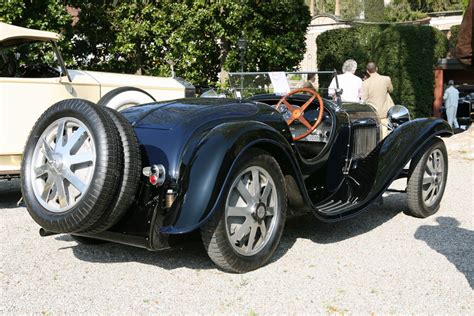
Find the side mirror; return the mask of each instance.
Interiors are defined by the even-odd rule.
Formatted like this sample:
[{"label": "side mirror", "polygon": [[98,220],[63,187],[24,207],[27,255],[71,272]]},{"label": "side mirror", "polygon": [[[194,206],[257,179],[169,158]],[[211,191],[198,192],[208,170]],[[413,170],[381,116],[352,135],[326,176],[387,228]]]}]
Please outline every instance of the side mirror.
[{"label": "side mirror", "polygon": [[393,105],[389,110],[387,114],[387,116],[392,126],[395,128],[404,123],[409,121],[411,119],[409,111],[405,106],[401,105]]}]

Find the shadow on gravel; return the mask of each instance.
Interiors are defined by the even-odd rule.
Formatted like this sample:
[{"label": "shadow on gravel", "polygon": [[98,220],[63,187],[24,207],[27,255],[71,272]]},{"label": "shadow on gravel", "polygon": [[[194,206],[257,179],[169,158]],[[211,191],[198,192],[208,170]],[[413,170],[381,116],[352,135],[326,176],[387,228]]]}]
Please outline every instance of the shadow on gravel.
[{"label": "shadow on gravel", "polygon": [[474,231],[458,227],[460,223],[456,219],[449,217],[438,217],[436,220],[439,225],[435,226],[424,225],[419,227],[414,235],[416,239],[425,241],[427,245],[437,252],[445,256],[466,278],[471,288],[474,289]]},{"label": "shadow on gravel", "polygon": [[17,203],[21,197],[20,179],[16,179],[12,180],[0,180],[0,209],[5,209],[18,208]]},{"label": "shadow on gravel", "polygon": [[55,237],[56,240],[71,241],[71,247],[60,249],[72,249],[74,256],[82,261],[102,263],[115,263],[136,262],[148,265],[152,265],[163,269],[170,270],[186,267],[187,268],[199,270],[216,268],[207,255],[202,244],[199,233],[193,233],[184,237],[180,244],[170,249],[156,252],[152,252],[141,248],[119,244],[108,242],[96,245],[80,244],[69,235],[62,235]]},{"label": "shadow on gravel", "polygon": [[[217,269],[209,258],[203,247],[199,232],[195,232],[187,235],[180,236],[175,247],[171,249],[157,252],[153,252],[143,249],[119,244],[107,243],[96,245],[89,245],[78,243],[69,235],[62,235],[54,237],[58,240],[71,242],[71,246],[63,249],[70,248],[78,259],[89,262],[108,263],[137,262],[169,270],[186,267],[192,269]],[[323,244],[332,243],[366,233],[388,221],[399,213],[402,208],[406,206],[403,195],[395,194],[384,198],[384,205],[370,207],[367,211],[352,219],[332,224],[322,222],[318,220],[311,214],[288,219],[280,245],[269,263],[275,262],[285,255],[287,251],[291,248],[298,238],[310,239],[314,242]]]}]

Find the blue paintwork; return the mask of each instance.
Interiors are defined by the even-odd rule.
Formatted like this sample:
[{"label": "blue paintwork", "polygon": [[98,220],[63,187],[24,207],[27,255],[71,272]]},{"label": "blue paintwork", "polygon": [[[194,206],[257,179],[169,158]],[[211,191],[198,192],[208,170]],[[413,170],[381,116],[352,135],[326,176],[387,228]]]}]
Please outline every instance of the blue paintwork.
[{"label": "blue paintwork", "polygon": [[[151,235],[157,210],[165,215],[160,231],[163,235],[189,232],[199,227],[217,210],[222,206],[226,188],[229,184],[229,177],[237,160],[249,147],[258,146],[264,148],[276,156],[284,172],[295,179],[297,192],[291,192],[299,196],[306,208],[311,210],[320,218],[327,221],[338,220],[356,213],[363,209],[386,189],[424,142],[437,135],[450,135],[452,131],[445,121],[437,119],[425,119],[415,120],[402,125],[381,142],[366,158],[354,161],[348,173],[343,173],[343,168],[350,157],[349,147],[352,123],[361,118],[378,122],[373,108],[362,104],[344,104],[340,110],[329,101],[325,101],[326,119],[332,127],[329,143],[317,157],[309,160],[302,157],[294,144],[288,127],[281,114],[272,107],[262,102],[275,103],[277,96],[265,96],[251,100],[211,99],[184,99],[167,102],[154,103],[128,109],[122,112],[134,127],[144,155],[144,165],[163,164],[167,171],[166,183],[162,188],[142,193],[143,205],[148,205],[153,194],[160,195],[169,188],[177,190],[177,198],[169,210],[162,209],[158,202],[152,204],[154,209],[143,207],[143,220],[151,222],[143,236]],[[338,199],[352,202],[335,212],[322,211],[321,206],[332,199]],[[114,230],[125,230],[125,221]]]}]

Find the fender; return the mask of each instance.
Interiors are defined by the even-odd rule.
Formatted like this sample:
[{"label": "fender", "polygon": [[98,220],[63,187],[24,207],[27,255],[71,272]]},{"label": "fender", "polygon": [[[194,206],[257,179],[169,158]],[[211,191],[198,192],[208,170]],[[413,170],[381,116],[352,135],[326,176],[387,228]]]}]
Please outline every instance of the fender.
[{"label": "fender", "polygon": [[408,122],[401,125],[389,134],[385,139],[381,141],[373,151],[365,158],[356,162],[349,173],[348,178],[353,189],[351,200],[354,202],[336,212],[329,214],[320,213],[317,209],[314,211],[326,221],[335,221],[345,217],[354,215],[359,211],[367,207],[370,203],[381,195],[398,176],[408,162],[423,149],[424,146],[431,138],[439,136],[451,136],[453,132],[450,126],[445,120],[433,118],[420,118]]},{"label": "fender", "polygon": [[[191,158],[187,161],[183,161],[184,172],[180,172],[180,191],[169,213],[176,213],[174,224],[160,228],[162,233],[175,234],[186,233],[198,228],[207,221],[222,204],[227,186],[230,185],[228,177],[232,173],[235,163],[248,148],[258,145],[280,146],[281,151],[291,156],[293,152],[288,141],[274,128],[266,124],[256,121],[247,121],[243,122],[234,122],[221,124],[212,129],[197,146]],[[294,157],[286,157],[292,162],[293,168],[297,168]]]}]

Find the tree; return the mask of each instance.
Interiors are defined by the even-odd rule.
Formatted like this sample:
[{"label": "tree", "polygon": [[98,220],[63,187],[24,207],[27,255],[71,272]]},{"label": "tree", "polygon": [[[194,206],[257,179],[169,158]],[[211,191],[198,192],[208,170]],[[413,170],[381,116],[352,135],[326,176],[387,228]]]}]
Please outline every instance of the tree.
[{"label": "tree", "polygon": [[[240,69],[240,53],[244,53],[245,70],[288,70],[295,69],[302,58],[305,50],[305,33],[310,20],[309,12],[303,0],[291,1],[282,0],[262,1],[242,0],[238,2],[230,1],[194,1],[190,0],[174,1],[167,0],[105,3],[93,1],[70,1],[71,5],[80,8],[79,21],[74,28],[74,45],[77,49],[73,54],[77,65],[91,69],[112,70],[126,72],[160,75],[169,75],[169,62],[174,64],[176,74],[196,84],[205,85],[216,83],[218,74],[223,70],[235,71]],[[236,43],[241,36],[246,38],[248,46],[244,52],[240,52]]]},{"label": "tree", "polygon": [[384,10],[385,6],[384,4],[384,0],[364,0],[365,19],[366,21],[375,22],[382,22],[384,19]]},{"label": "tree", "polygon": [[454,10],[464,10],[467,6],[468,1],[462,0],[393,0],[392,3],[394,5],[406,4],[410,6],[411,10],[415,11],[428,12],[436,12]]},{"label": "tree", "polygon": [[[344,61],[349,58],[355,59],[358,63],[358,69],[364,69],[368,61],[376,61],[381,74],[390,76],[394,87],[393,98],[396,104],[405,104],[416,117],[430,116],[433,102],[433,90],[434,82],[433,67],[440,58],[446,56],[448,45],[447,39],[442,32],[432,27],[420,25],[394,25],[390,26],[384,25],[363,25],[356,27],[332,30],[323,33],[317,38],[318,52],[318,64],[320,69],[339,69]],[[323,87],[329,83],[320,82]]]},{"label": "tree", "polygon": [[[6,1],[3,1],[0,7],[0,21],[24,27],[33,28],[48,31],[58,32],[65,35],[69,32],[73,18],[67,11],[65,1],[50,0],[46,1],[20,0],[10,0]],[[64,50],[68,50],[70,47],[70,43],[66,36],[64,36],[59,42],[59,46]]]}]

